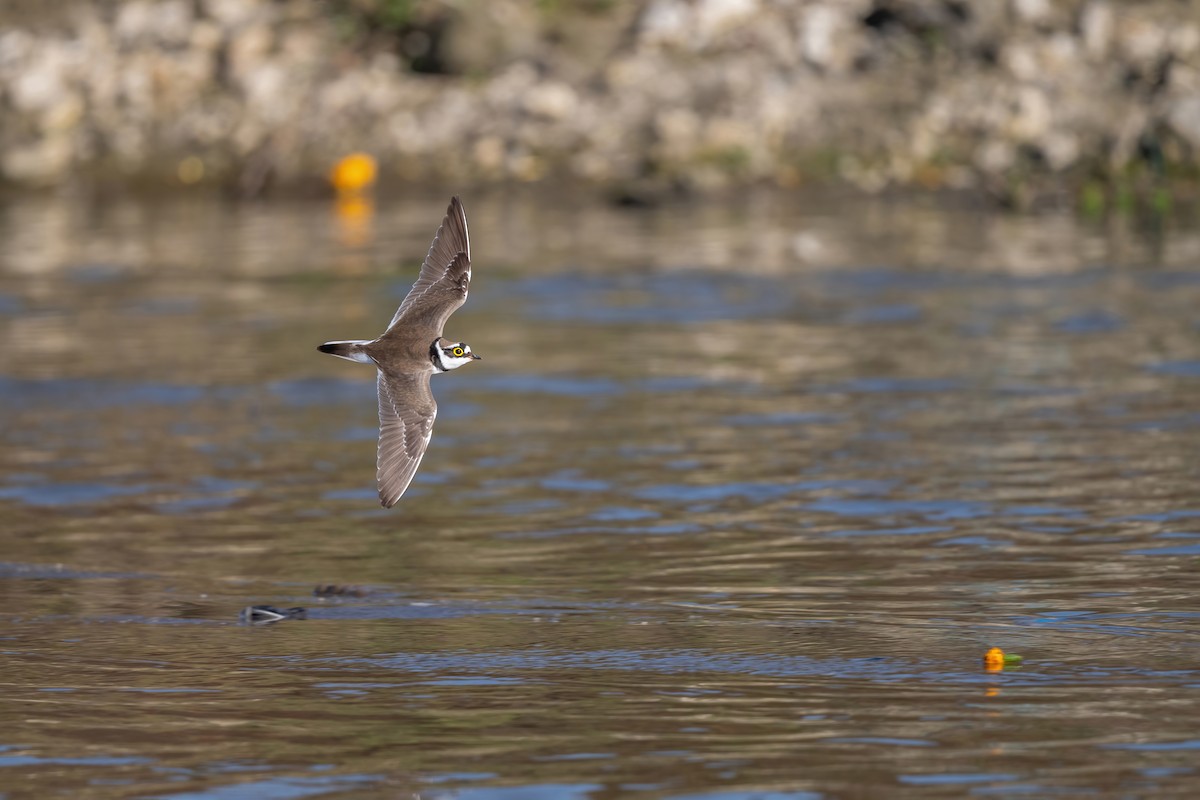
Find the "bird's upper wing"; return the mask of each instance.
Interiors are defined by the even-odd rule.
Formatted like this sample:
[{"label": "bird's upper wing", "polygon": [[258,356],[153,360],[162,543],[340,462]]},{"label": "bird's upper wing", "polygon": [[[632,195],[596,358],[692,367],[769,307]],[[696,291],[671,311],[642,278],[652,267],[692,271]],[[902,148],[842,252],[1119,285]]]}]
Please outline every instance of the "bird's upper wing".
[{"label": "bird's upper wing", "polygon": [[429,384],[431,373],[425,371],[415,374],[387,375],[380,369],[377,379],[380,427],[377,461],[377,479],[380,499],[383,507],[391,507],[397,502],[412,480],[430,440],[437,409]]},{"label": "bird's upper wing", "polygon": [[471,275],[469,237],[465,212],[458,197],[453,197],[421,268],[418,278],[397,311],[384,334],[385,338],[403,321],[403,328],[430,327],[431,339],[441,335],[446,319],[466,301]]}]

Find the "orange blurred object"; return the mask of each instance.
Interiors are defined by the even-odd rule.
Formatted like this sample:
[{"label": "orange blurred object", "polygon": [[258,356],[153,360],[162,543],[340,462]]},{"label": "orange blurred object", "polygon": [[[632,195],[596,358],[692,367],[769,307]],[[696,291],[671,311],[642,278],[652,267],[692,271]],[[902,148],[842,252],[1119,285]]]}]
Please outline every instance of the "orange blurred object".
[{"label": "orange blurred object", "polygon": [[993,647],[987,651],[983,658],[985,670],[989,672],[998,672],[1003,670],[1005,665],[1005,655],[1001,648]]},{"label": "orange blurred object", "polygon": [[330,181],[338,192],[358,192],[372,185],[375,181],[377,173],[377,164],[374,158],[365,153],[355,152],[344,157],[335,164],[330,173]]}]

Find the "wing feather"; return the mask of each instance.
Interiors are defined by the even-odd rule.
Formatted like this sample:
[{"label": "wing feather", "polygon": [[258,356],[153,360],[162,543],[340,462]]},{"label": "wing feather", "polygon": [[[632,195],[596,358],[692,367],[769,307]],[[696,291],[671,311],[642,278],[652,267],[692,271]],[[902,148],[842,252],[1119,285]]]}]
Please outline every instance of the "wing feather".
[{"label": "wing feather", "polygon": [[377,480],[380,499],[383,507],[391,507],[397,502],[412,481],[430,440],[437,409],[429,384],[430,373],[389,375],[380,370],[377,377],[380,429],[377,458]]},{"label": "wing feather", "polygon": [[446,319],[465,302],[471,277],[469,236],[465,211],[459,199],[456,195],[451,200],[445,216],[437,232],[421,268],[418,278],[390,322],[384,336],[392,332],[403,319],[407,328],[419,323],[435,326],[434,337],[440,335]]}]

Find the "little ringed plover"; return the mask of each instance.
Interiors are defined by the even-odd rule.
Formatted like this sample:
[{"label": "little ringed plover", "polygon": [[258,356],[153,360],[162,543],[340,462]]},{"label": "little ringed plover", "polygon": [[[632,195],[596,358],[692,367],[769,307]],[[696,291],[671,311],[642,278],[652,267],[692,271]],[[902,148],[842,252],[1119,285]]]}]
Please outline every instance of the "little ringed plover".
[{"label": "little ringed plover", "polygon": [[382,335],[373,340],[330,341],[319,346],[319,351],[349,360],[373,365],[378,369],[377,384],[380,431],[377,455],[377,484],[382,506],[393,507],[409,485],[429,444],[437,409],[430,387],[430,377],[480,359],[465,342],[448,342],[441,333],[448,318],[467,298],[471,275],[470,250],[465,212],[458,197],[453,198],[423,263],[418,278]]}]

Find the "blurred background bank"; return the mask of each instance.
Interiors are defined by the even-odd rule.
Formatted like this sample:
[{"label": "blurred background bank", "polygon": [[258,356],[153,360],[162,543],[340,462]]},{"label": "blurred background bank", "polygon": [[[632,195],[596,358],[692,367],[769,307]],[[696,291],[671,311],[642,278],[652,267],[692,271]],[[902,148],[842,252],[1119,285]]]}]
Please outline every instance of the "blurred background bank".
[{"label": "blurred background bank", "polygon": [[1145,204],[1160,209],[1194,193],[1200,142],[1200,2],[1085,0],[273,0],[95,0],[91,2],[10,0],[0,8],[0,179],[11,187],[88,185],[209,186],[251,197],[324,182],[339,159],[361,151],[375,161],[380,186],[567,182],[594,186],[620,201],[639,202],[678,192],[707,192],[741,186],[795,187],[846,184],[873,192],[897,188],[968,190],[1002,205],[1033,209],[1046,202],[1094,211]]}]

